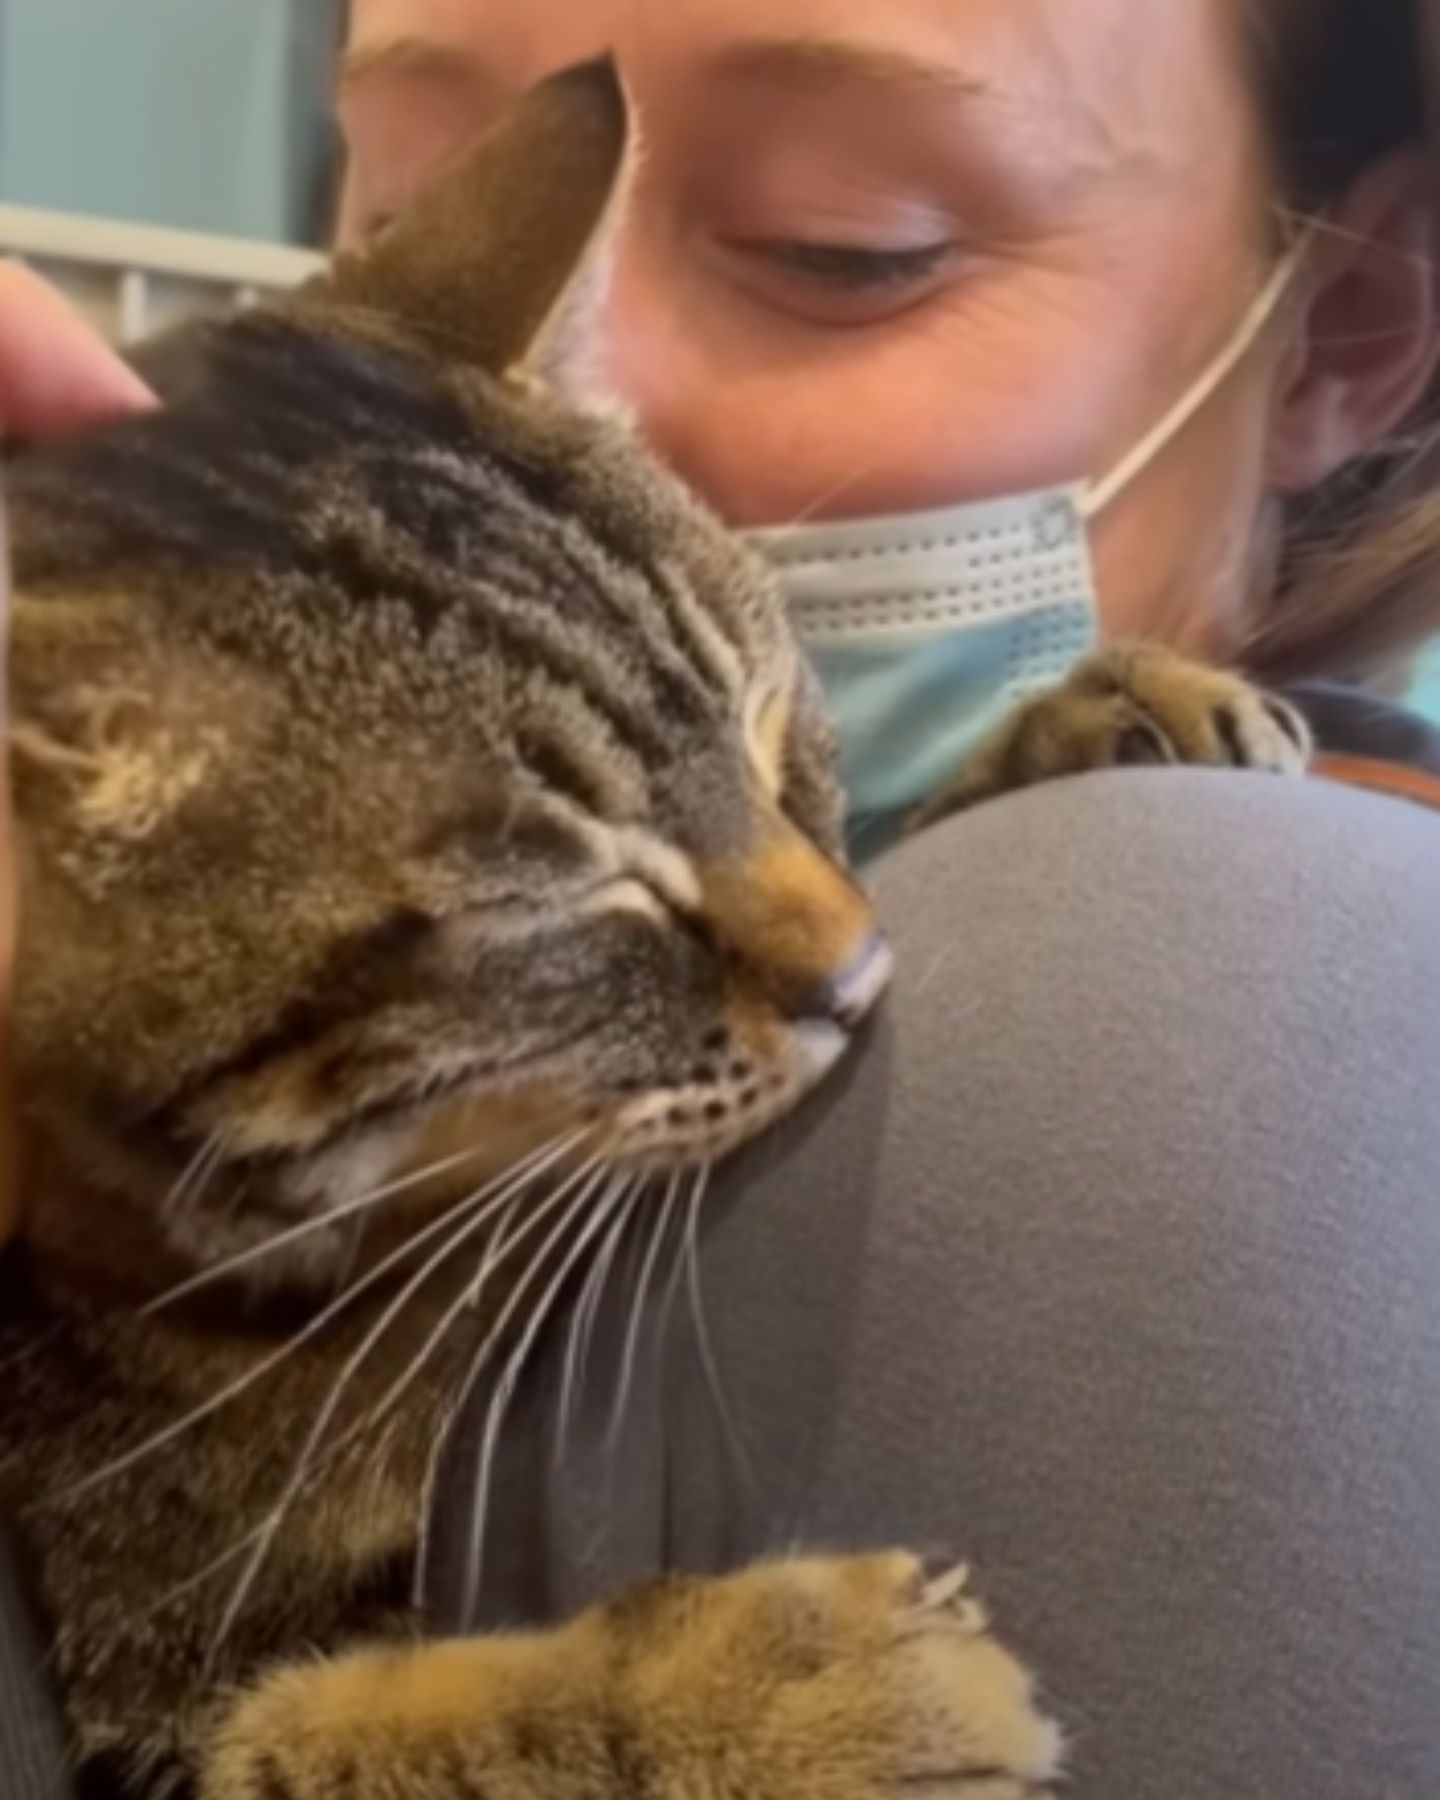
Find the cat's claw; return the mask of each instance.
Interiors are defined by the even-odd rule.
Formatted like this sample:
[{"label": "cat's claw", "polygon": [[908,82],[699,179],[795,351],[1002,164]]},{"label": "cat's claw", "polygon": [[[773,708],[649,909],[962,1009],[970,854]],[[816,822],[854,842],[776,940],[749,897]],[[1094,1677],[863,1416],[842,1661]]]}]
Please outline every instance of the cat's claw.
[{"label": "cat's claw", "polygon": [[983,1605],[970,1591],[971,1570],[968,1564],[960,1563],[947,1566],[929,1577],[921,1593],[919,1611],[924,1618],[937,1618],[946,1626],[954,1625],[971,1635],[982,1635],[989,1627],[989,1616]]}]

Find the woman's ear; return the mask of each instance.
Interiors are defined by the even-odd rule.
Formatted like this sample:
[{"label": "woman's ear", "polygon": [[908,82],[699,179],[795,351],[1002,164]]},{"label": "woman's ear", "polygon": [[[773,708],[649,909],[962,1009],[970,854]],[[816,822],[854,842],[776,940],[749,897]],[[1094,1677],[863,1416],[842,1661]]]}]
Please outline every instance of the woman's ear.
[{"label": "woman's ear", "polygon": [[353,313],[422,345],[439,359],[504,374],[533,354],[587,267],[618,195],[629,141],[628,109],[615,65],[608,58],[563,71],[532,89],[501,123],[391,224],[360,249],[340,253],[332,269],[297,294],[294,305],[310,312]]},{"label": "woman's ear", "polygon": [[1432,162],[1419,150],[1394,153],[1367,171],[1317,227],[1309,262],[1310,286],[1293,351],[1284,370],[1271,442],[1270,479],[1275,492],[1294,495],[1314,489],[1344,466],[1379,446],[1418,409],[1431,385],[1440,359],[1437,254],[1440,249],[1440,188]]}]

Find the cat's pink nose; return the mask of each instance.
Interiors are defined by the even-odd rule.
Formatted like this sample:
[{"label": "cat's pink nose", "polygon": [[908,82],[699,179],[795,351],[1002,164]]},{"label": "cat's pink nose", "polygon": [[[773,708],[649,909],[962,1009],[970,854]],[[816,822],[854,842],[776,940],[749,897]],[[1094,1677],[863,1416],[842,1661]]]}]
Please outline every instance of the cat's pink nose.
[{"label": "cat's pink nose", "polygon": [[894,957],[883,935],[876,930],[867,937],[856,954],[846,966],[817,989],[803,1012],[803,1017],[834,1023],[848,1032],[857,1029],[888,988],[894,972]]}]

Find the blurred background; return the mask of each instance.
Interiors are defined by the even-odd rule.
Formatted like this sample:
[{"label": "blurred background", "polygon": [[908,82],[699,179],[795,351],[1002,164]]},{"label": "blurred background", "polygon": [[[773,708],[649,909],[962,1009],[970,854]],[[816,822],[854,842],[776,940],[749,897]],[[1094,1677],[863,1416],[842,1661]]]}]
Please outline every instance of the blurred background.
[{"label": "blurred background", "polygon": [[0,0],[0,253],[17,254],[65,287],[113,338],[130,341],[178,316],[293,283],[330,230],[339,160],[329,107],[334,58],[342,29],[345,0]]},{"label": "blurred background", "polygon": [[[330,114],[334,66],[343,31],[348,0],[0,0],[0,254],[20,258],[64,290],[108,337],[124,345],[193,315],[218,312],[292,286],[311,272],[332,228],[341,156]],[[1439,645],[1412,674],[1409,697],[1440,719]]]}]

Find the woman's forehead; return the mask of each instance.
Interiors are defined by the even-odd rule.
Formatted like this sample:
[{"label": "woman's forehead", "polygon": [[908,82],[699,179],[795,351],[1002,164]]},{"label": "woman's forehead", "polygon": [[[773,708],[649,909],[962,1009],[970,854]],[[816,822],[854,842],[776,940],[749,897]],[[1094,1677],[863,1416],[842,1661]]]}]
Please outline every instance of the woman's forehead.
[{"label": "woman's forehead", "polygon": [[351,55],[363,67],[423,48],[478,64],[485,73],[519,89],[555,67],[613,48],[636,73],[702,67],[729,52],[783,47],[811,53],[812,77],[844,73],[847,51],[869,56],[874,72],[888,53],[935,77],[1003,79],[1018,89],[1043,92],[1084,83],[1092,94],[1137,99],[1134,71],[1196,73],[1192,57],[1232,28],[1233,0],[1165,0],[1165,4],[1138,8],[1126,0],[902,0],[668,0],[660,8],[646,0],[450,0],[352,0]]},{"label": "woman's forehead", "polygon": [[1137,7],[1134,0],[725,0],[378,0],[355,0],[340,106],[353,156],[346,231],[364,215],[394,210],[435,168],[538,79],[558,68],[611,48],[647,123],[653,183],[685,182],[784,131],[792,144],[850,137],[874,147],[892,143],[892,164],[923,133],[927,171],[965,166],[971,184],[985,177],[1108,184],[1167,206],[1192,188],[1202,164],[1260,161],[1255,120],[1239,75],[1238,0],[1167,0]]}]

